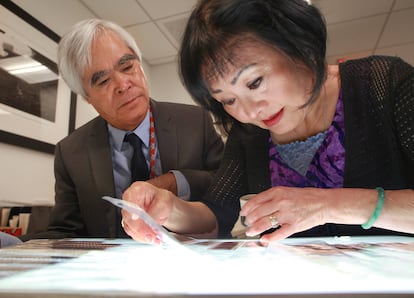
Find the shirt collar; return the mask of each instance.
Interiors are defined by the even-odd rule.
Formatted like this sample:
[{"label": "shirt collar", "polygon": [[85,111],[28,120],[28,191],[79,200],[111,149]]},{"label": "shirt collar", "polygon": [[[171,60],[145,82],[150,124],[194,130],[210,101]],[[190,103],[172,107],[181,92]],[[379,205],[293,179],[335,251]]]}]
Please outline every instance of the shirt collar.
[{"label": "shirt collar", "polygon": [[[143,143],[148,149],[149,145],[149,141],[150,123],[150,118],[149,109],[144,119],[138,127],[134,130],[132,131],[138,136],[139,136]],[[119,151],[120,151],[124,140],[125,134],[129,131],[125,131],[114,127],[110,124],[108,122],[107,126],[108,126],[109,135],[112,140],[114,147]]]}]

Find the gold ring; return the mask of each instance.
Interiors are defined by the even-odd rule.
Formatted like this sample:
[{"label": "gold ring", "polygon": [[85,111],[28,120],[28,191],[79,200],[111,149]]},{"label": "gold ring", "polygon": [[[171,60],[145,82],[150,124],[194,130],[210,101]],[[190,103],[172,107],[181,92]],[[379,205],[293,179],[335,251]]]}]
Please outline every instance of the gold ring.
[{"label": "gold ring", "polygon": [[275,228],[279,226],[279,223],[276,217],[272,215],[268,217],[270,218],[269,219],[271,227],[271,228]]},{"label": "gold ring", "polygon": [[122,228],[126,227],[124,226],[124,222],[122,218],[121,223]]}]

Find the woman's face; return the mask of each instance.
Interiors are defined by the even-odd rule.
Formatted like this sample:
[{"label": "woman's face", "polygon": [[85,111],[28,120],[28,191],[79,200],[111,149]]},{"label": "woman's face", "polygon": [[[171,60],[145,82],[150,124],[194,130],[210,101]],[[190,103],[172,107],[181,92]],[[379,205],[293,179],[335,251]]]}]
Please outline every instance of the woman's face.
[{"label": "woman's face", "polygon": [[299,108],[309,100],[312,87],[312,79],[308,71],[302,66],[293,62],[274,48],[268,45],[258,42],[246,42],[233,49],[231,58],[237,63],[227,64],[223,76],[218,76],[208,81],[211,94],[218,102],[222,103],[225,111],[240,122],[253,124],[259,127],[270,130],[274,136],[282,136],[290,133],[304,125],[304,119],[307,108]]}]

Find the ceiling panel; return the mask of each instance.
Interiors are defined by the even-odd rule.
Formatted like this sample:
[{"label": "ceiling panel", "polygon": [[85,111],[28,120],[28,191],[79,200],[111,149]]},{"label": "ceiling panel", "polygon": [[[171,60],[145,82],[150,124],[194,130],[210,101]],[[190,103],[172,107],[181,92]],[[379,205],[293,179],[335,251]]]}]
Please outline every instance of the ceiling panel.
[{"label": "ceiling panel", "polygon": [[137,0],[147,12],[154,21],[158,19],[172,16],[190,11],[197,1],[195,0]]},{"label": "ceiling panel", "polygon": [[394,6],[395,11],[396,10],[410,8],[414,7],[414,1],[412,0],[397,0]]},{"label": "ceiling panel", "polygon": [[376,44],[383,25],[386,19],[386,15],[380,15],[378,16],[360,19],[353,21],[337,23],[328,27],[328,55],[346,55],[347,53],[351,53],[363,51],[367,51],[374,48]]},{"label": "ceiling panel", "polygon": [[152,60],[162,57],[170,56],[174,56],[177,52],[176,48],[172,45],[164,35],[154,23],[145,23],[145,24],[128,27],[127,29],[133,36],[136,40],[142,52],[142,54],[146,61],[150,64]]},{"label": "ceiling panel", "polygon": [[404,58],[406,62],[411,63],[409,64],[414,65],[414,54],[413,56],[414,43],[409,43],[404,45],[386,48],[379,49],[375,51],[375,54],[382,55],[388,55],[402,57]]},{"label": "ceiling panel", "polygon": [[180,40],[182,39],[182,35],[185,29],[186,24],[189,16],[189,13],[185,13],[187,14],[183,14],[168,18],[166,18],[156,22],[159,28],[171,42],[175,47],[177,49],[179,48]]},{"label": "ceiling panel", "polygon": [[414,8],[410,9],[398,11],[393,12],[390,17],[382,35],[379,45],[379,47],[392,46],[403,44],[411,42],[414,42],[414,29],[413,25],[414,15]]},{"label": "ceiling panel", "polygon": [[[85,18],[98,17],[115,21],[123,26],[134,35],[142,51],[144,60],[151,66],[158,65],[175,61],[183,29],[187,18],[197,0],[51,0],[11,0],[61,36],[74,23]],[[414,61],[414,36],[412,32],[414,27],[414,0],[313,0],[314,4],[320,8],[325,15],[328,26],[328,41],[327,50],[329,62],[334,62],[337,58],[358,57],[375,53],[394,55],[400,55],[408,61]]]},{"label": "ceiling panel", "polygon": [[141,7],[135,0],[119,0],[115,1],[111,0],[81,0],[88,8],[96,13],[97,17],[104,19],[110,20],[115,22],[122,26],[127,26],[147,22],[151,19]]},{"label": "ceiling panel", "polygon": [[392,6],[394,0],[345,0],[313,0],[312,3],[319,8],[323,13],[325,17],[327,24],[330,24],[347,21],[368,17],[375,16],[373,15],[388,13]]},{"label": "ceiling panel", "polygon": [[95,17],[95,15],[85,7],[82,3],[77,0],[37,0],[33,1],[29,0],[12,0],[18,5],[49,28],[60,36],[64,34],[68,29],[71,26],[75,23],[81,20]]}]

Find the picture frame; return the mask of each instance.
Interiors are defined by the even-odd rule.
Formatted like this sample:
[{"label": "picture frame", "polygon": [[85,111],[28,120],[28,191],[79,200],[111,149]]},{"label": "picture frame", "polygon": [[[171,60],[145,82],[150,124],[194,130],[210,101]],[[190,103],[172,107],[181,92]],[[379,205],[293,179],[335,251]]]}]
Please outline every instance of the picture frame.
[{"label": "picture frame", "polygon": [[[11,1],[0,1],[0,33],[2,38],[1,49],[5,55],[10,54],[6,45],[12,50],[13,58],[19,58],[26,57],[26,54],[20,54],[15,48],[29,49],[33,54],[30,58],[34,56],[51,70],[51,75],[55,74],[56,78],[47,78],[48,82],[39,81],[32,84],[23,81],[19,83],[19,90],[15,93],[23,96],[19,98],[0,98],[0,142],[23,147],[47,153],[53,154],[56,143],[74,130],[76,113],[76,106],[77,96],[69,88],[60,76],[58,76],[56,63],[57,59],[57,45],[60,40],[59,36]],[[38,112],[38,106],[51,105],[46,108],[48,112]],[[0,74],[10,76],[4,69],[0,69]],[[36,92],[32,91],[32,85],[36,86]],[[21,108],[23,101],[25,109]],[[15,104],[8,104],[14,100]],[[49,117],[43,117],[45,113]],[[13,94],[14,90],[7,95]],[[16,81],[21,80],[17,77]]]}]

